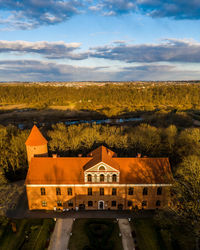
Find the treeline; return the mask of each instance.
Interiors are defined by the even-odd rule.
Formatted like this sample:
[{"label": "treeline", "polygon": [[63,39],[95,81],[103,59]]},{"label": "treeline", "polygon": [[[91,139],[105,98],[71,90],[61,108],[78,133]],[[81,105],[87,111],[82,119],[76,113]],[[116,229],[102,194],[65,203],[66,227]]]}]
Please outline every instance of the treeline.
[{"label": "treeline", "polygon": [[[84,124],[67,126],[63,124],[57,124],[52,126],[52,130],[42,132],[49,141],[49,154],[56,153],[62,156],[76,156],[81,153],[85,156],[88,153],[100,145],[104,145],[115,151],[120,156],[130,156],[134,157],[140,152],[142,156],[157,157],[169,157],[174,172],[183,158],[192,155],[200,155],[200,128],[190,128],[179,131],[176,126],[172,125],[166,128],[159,128],[146,124],[141,124],[135,127],[125,127],[102,125],[88,125]],[[7,179],[14,180],[25,177],[28,166],[27,165],[25,143],[26,140],[30,131],[22,131],[12,126],[0,127],[0,169],[5,175]]]},{"label": "treeline", "polygon": [[179,109],[196,109],[200,108],[200,85],[196,84],[186,85],[165,85],[137,87],[137,86],[129,84],[119,86],[113,85],[107,85],[99,87],[97,86],[92,86],[80,88],[70,87],[38,86],[31,85],[29,86],[0,86],[0,104],[26,104],[31,107],[43,108],[54,105],[71,105],[77,109],[83,109],[96,110],[107,115],[115,115],[124,112],[128,112],[136,110],[151,110],[157,108],[162,108],[171,107]]}]

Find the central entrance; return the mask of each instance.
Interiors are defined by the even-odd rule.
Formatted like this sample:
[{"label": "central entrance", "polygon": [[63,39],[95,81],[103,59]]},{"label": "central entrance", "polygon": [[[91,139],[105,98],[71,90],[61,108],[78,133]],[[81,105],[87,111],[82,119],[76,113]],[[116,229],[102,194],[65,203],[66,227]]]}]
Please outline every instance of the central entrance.
[{"label": "central entrance", "polygon": [[100,200],[99,202],[98,200],[98,209],[100,210],[104,210],[104,201]]}]

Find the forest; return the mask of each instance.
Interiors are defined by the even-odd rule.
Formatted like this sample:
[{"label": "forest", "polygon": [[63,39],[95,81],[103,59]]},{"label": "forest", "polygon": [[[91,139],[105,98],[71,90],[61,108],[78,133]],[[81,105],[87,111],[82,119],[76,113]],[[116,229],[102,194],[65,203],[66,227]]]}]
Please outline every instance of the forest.
[{"label": "forest", "polygon": [[[122,86],[111,86],[77,88],[29,86],[0,86],[0,101],[1,105],[17,104],[26,104],[30,107],[39,108],[48,108],[53,105],[64,105],[77,110],[85,109],[98,112],[107,116],[112,116],[135,111],[140,111],[144,110],[149,111],[153,110],[153,115],[149,122],[143,121],[137,124],[126,126],[98,124],[86,124],[72,125],[68,126],[63,123],[54,124],[50,127],[41,127],[40,129],[43,134],[48,140],[49,155],[56,153],[61,156],[76,156],[79,154],[86,156],[88,152],[100,145],[104,145],[117,153],[119,157],[127,156],[134,157],[140,152],[142,156],[153,157],[169,157],[174,177],[174,184],[171,191],[173,196],[174,204],[179,204],[178,209],[177,206],[172,207],[174,219],[173,220],[174,224],[188,225],[188,232],[192,232],[198,243],[200,228],[200,128],[193,126],[192,119],[188,114],[181,112],[184,110],[194,110],[198,114],[200,107],[200,85],[195,84],[187,85],[175,85],[138,87],[126,84]],[[27,163],[25,142],[31,130],[22,130],[12,125],[4,126],[0,125],[0,184],[4,184],[25,178],[28,168]],[[159,214],[162,219],[158,220],[162,228],[175,228],[166,218],[171,218],[172,214],[168,215],[168,211],[164,211],[165,215]],[[163,113],[158,109],[169,110]]]},{"label": "forest", "polygon": [[162,109],[175,109],[184,110],[191,109],[196,110],[200,109],[200,84],[186,84],[160,85],[154,85],[140,86],[129,84],[119,85],[121,86],[109,84],[102,86],[92,86],[80,88],[72,87],[40,86],[30,84],[32,85],[22,85],[0,86],[0,105],[16,104],[25,104],[29,107],[38,109],[51,107],[52,106],[65,106],[70,109],[81,110],[91,110],[107,116],[113,116],[134,111]]}]

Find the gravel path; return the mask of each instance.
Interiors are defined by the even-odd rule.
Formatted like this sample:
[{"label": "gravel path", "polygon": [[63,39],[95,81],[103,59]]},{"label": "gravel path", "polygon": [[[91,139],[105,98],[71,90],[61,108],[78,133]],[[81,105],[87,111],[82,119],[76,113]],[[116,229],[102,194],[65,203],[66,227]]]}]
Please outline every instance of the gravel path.
[{"label": "gravel path", "polygon": [[54,231],[51,238],[50,243],[48,250],[67,250],[67,248],[73,223],[73,219],[66,218],[68,219],[57,219],[56,225],[55,226]]},{"label": "gravel path", "polygon": [[133,240],[131,232],[131,229],[128,219],[119,219],[118,222],[121,234],[122,234],[122,239],[123,249],[126,250],[135,250],[135,246]]}]

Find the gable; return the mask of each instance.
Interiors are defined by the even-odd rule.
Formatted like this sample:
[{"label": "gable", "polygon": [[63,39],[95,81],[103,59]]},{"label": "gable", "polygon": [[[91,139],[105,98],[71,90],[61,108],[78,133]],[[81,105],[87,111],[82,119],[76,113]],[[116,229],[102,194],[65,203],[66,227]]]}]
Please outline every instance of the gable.
[{"label": "gable", "polygon": [[[119,170],[114,168],[107,164],[103,162],[101,162],[91,167],[84,171],[87,172],[97,172],[95,171],[100,172],[119,172]],[[100,167],[104,167],[105,168],[104,170]]]}]

